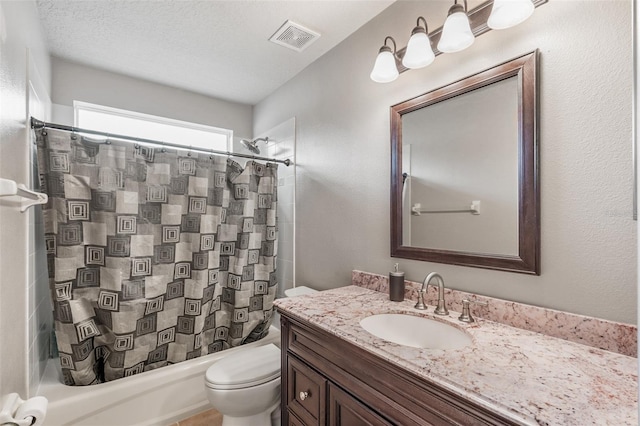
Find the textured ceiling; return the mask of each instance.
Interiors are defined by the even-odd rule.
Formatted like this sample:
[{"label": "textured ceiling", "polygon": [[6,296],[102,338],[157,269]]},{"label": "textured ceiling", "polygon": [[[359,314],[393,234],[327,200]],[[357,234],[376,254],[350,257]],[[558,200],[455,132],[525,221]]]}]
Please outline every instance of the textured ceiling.
[{"label": "textured ceiling", "polygon": [[[152,1],[126,0],[115,1],[37,0],[37,5],[51,54],[72,61],[228,100],[250,104],[257,103],[348,36],[391,4],[394,0],[311,1],[231,0],[223,1],[159,0]],[[301,53],[272,43],[267,40],[288,18],[321,34],[320,38]]]}]

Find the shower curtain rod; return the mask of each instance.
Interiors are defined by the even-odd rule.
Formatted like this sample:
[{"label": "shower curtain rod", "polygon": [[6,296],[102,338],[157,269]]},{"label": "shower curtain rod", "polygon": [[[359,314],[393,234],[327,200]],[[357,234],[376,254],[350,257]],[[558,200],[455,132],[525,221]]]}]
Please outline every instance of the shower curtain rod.
[{"label": "shower curtain rod", "polygon": [[197,152],[209,154],[232,156],[285,164],[290,167],[291,161],[288,159],[283,160],[246,154],[215,150],[208,150],[200,148],[189,147],[182,145],[154,140],[135,137],[79,128],[71,126],[45,122],[31,117],[31,128],[35,129],[46,128],[82,133],[105,136],[108,138],[128,140],[147,145],[154,145],[160,147],[168,147]]}]

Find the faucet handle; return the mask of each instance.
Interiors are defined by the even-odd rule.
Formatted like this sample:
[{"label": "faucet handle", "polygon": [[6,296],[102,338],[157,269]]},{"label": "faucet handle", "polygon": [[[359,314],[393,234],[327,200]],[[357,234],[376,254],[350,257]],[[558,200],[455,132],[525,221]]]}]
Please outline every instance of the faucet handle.
[{"label": "faucet handle", "polygon": [[487,306],[489,302],[481,302],[474,300],[467,299],[463,299],[462,302],[463,307],[462,312],[458,319],[463,322],[471,323],[475,322],[475,321],[470,312],[470,304],[474,304],[482,306]]},{"label": "faucet handle", "polygon": [[424,310],[426,309],[426,305],[424,303],[424,295],[426,292],[426,291],[423,287],[419,292],[418,296],[418,300],[415,306],[415,309]]}]

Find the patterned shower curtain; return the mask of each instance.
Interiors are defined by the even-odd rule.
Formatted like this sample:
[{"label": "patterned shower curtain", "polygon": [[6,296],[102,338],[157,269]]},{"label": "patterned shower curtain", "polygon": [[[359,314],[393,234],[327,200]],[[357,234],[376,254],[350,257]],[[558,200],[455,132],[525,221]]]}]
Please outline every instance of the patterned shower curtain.
[{"label": "patterned shower curtain", "polygon": [[45,129],[36,131],[41,188],[49,195],[49,202],[43,209],[50,287],[53,301],[56,336],[65,383],[69,385],[90,385],[125,377],[260,339],[266,335],[271,322],[276,286],[277,227],[276,222],[277,165],[248,162],[245,167],[225,157],[194,154],[179,150],[156,149],[116,140],[105,143],[65,131]]}]

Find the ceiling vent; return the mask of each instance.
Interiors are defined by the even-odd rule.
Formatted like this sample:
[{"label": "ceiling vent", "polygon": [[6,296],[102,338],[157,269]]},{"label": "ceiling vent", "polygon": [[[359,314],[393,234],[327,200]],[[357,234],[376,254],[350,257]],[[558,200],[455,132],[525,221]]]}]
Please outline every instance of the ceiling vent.
[{"label": "ceiling vent", "polygon": [[271,41],[282,46],[301,52],[320,37],[320,34],[309,29],[301,25],[288,20],[270,37],[269,41]]}]

